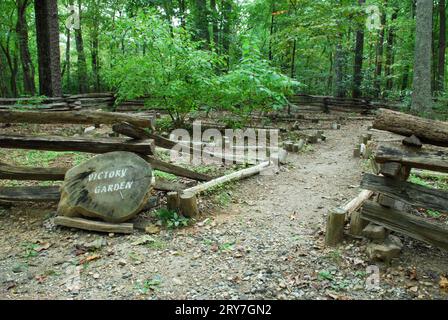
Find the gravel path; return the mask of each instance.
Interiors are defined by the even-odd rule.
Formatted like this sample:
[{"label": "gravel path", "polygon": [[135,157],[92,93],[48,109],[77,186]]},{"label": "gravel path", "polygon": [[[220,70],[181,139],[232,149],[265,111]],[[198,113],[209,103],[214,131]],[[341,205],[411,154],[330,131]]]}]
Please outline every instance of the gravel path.
[{"label": "gravel path", "polygon": [[[48,216],[56,209],[49,205],[44,211],[41,206],[21,206],[0,212],[0,298],[13,299],[299,299],[381,299],[446,298],[446,294],[439,290],[438,283],[440,276],[447,273],[447,254],[402,237],[405,246],[402,256],[390,266],[380,266],[381,274],[380,288],[372,291],[365,290],[366,268],[369,264],[365,252],[366,241],[348,239],[339,250],[323,248],[323,230],[328,209],[345,203],[358,193],[364,163],[352,157],[352,150],[360,135],[366,132],[369,122],[346,124],[341,131],[328,131],[328,141],[317,145],[313,152],[290,156],[291,163],[274,176],[258,176],[240,183],[232,192],[232,203],[227,209],[211,212],[200,222],[189,228],[175,231],[163,231],[159,234],[150,236],[140,232],[127,236],[91,234],[86,232],[55,228]],[[81,259],[90,261],[79,265]]]}]

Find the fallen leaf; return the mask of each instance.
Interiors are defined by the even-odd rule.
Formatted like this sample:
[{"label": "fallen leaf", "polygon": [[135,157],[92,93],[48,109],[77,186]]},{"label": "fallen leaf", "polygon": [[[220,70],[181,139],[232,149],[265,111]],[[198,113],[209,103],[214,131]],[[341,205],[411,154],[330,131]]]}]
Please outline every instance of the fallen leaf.
[{"label": "fallen leaf", "polygon": [[160,228],[157,225],[151,224],[147,226],[146,225],[145,231],[146,233],[151,234],[157,234],[160,232]]},{"label": "fallen leaf", "polygon": [[35,277],[35,278],[39,284],[41,284],[45,281],[47,277],[44,275],[39,275]]},{"label": "fallen leaf", "polygon": [[95,255],[89,256],[85,258],[80,260],[79,264],[81,265],[87,263],[101,258],[101,256],[97,254]]},{"label": "fallen leaf", "polygon": [[412,269],[408,271],[408,275],[410,280],[413,280],[418,281],[417,272],[416,268],[412,268]]},{"label": "fallen leaf", "polygon": [[447,291],[448,291],[448,278],[447,278],[443,276],[440,277],[439,285],[440,289]]},{"label": "fallen leaf", "polygon": [[132,246],[143,245],[154,242],[155,241],[153,237],[146,235],[142,237],[141,237],[135,241],[130,244],[134,245]]},{"label": "fallen leaf", "polygon": [[39,241],[36,243],[40,245],[34,249],[36,252],[40,252],[46,250],[51,247],[51,244],[48,242],[43,242]]}]

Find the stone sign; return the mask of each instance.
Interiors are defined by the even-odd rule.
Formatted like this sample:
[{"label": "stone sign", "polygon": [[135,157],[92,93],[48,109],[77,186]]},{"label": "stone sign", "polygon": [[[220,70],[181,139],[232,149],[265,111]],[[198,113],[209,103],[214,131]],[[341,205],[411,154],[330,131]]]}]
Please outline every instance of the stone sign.
[{"label": "stone sign", "polygon": [[80,165],[71,169],[66,173],[64,182],[61,191],[61,198],[58,208],[58,215],[73,217],[80,216],[99,218],[108,222],[119,223],[130,219],[141,211],[149,199],[155,180],[151,167],[147,162],[135,154],[127,152],[113,152],[99,155]]}]

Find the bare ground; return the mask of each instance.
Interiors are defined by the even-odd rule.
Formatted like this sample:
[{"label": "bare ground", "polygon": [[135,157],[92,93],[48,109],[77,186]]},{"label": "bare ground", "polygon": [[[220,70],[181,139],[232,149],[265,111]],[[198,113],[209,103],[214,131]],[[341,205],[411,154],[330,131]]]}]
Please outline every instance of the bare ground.
[{"label": "bare ground", "polygon": [[[380,271],[379,289],[366,290],[366,266],[376,264],[369,261],[365,253],[366,240],[347,239],[339,249],[328,249],[323,246],[323,232],[327,213],[330,208],[344,204],[359,192],[359,184],[365,165],[361,160],[352,158],[352,150],[360,135],[367,131],[368,122],[348,123],[340,131],[328,131],[328,141],[315,146],[315,151],[290,156],[290,165],[283,167],[277,175],[255,177],[240,183],[228,192],[233,202],[223,210],[209,209],[201,221],[188,228],[177,230],[164,230],[157,235],[150,236],[138,231],[129,236],[97,234],[55,227],[52,222],[55,206],[24,204],[0,211],[0,298],[7,299],[446,299],[448,294],[439,288],[440,277],[447,274],[448,253],[402,236],[404,245],[402,255],[389,266],[378,264]],[[375,139],[390,139],[394,136],[383,133],[375,133]],[[96,245],[98,249],[85,250]]]}]

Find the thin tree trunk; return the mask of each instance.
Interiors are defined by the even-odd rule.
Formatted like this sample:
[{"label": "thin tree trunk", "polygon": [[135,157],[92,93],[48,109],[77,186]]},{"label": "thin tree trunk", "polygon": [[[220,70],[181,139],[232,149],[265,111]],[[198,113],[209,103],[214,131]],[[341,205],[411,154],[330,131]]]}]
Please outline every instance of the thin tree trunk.
[{"label": "thin tree trunk", "polygon": [[12,57],[10,47],[10,34],[8,34],[6,41],[6,46],[0,43],[1,48],[5,56],[10,73],[10,91],[12,95],[12,96],[17,97],[18,95],[17,80],[16,82],[18,72],[17,67],[16,58]]},{"label": "thin tree trunk", "polygon": [[270,32],[269,41],[269,60],[272,61],[273,59],[273,50],[272,45],[274,32],[275,20],[275,14],[274,16],[275,8],[275,1],[272,1],[271,18]]},{"label": "thin tree trunk", "polygon": [[337,97],[345,97],[346,93],[345,91],[344,80],[344,55],[342,45],[342,35],[339,36],[338,42],[336,46],[335,63],[334,67],[335,69],[335,78],[334,95]]},{"label": "thin tree trunk", "polygon": [[207,4],[207,0],[195,0],[195,5],[196,15],[195,19],[196,33],[196,39],[204,41],[203,49],[207,49],[210,48],[210,39],[208,15]]},{"label": "thin tree trunk", "polygon": [[82,31],[81,25],[82,25],[81,18],[82,20],[82,7],[81,0],[78,0],[78,10],[80,20],[80,24],[79,28],[75,29],[75,38],[77,53],[77,57],[78,89],[80,93],[86,93],[88,90],[88,83],[87,66],[83,40]]},{"label": "thin tree trunk", "polygon": [[291,60],[291,71],[290,75],[293,80],[295,77],[295,63],[296,53],[297,41],[295,38],[293,41],[292,57]]},{"label": "thin tree trunk", "polygon": [[417,0],[416,38],[415,42],[414,69],[413,91],[412,98],[412,110],[415,112],[430,112],[432,108],[431,81],[431,54],[432,32],[432,24],[433,2],[432,0]]},{"label": "thin tree trunk", "polygon": [[99,20],[100,16],[99,9],[99,3],[96,3],[95,8],[93,8],[94,12],[94,19],[93,26],[91,34],[91,58],[93,77],[94,86],[95,92],[100,92],[100,78],[99,71],[100,73],[99,48]]},{"label": "thin tree trunk", "polygon": [[[356,33],[355,57],[354,66],[353,88],[352,95],[355,98],[362,96],[361,86],[363,77],[362,76],[362,70],[364,50],[364,25],[362,25]],[[361,6],[365,4],[365,0],[359,0],[359,5]]]},{"label": "thin tree trunk", "polygon": [[16,32],[17,34],[23,73],[24,90],[25,94],[31,95],[31,96],[35,95],[35,81],[34,79],[35,75],[34,71],[34,67],[32,63],[31,56],[29,48],[28,33],[28,26],[26,16],[26,12],[27,8],[30,3],[29,0],[17,0],[17,17]]},{"label": "thin tree trunk", "polygon": [[381,29],[379,33],[379,38],[377,46],[377,56],[376,60],[375,79],[374,83],[375,93],[375,97],[379,97],[381,92],[381,80],[383,64],[384,42],[385,35],[386,21],[386,14],[382,12],[381,19]]},{"label": "thin tree trunk", "polygon": [[39,71],[39,82],[40,94],[52,97],[57,96],[62,96],[61,75],[60,59],[59,36],[59,25],[57,0],[35,0],[34,2],[36,22],[36,30],[38,49]]},{"label": "thin tree trunk", "polygon": [[395,38],[395,28],[393,25],[394,21],[397,19],[398,15],[398,11],[399,10],[395,9],[391,17],[391,21],[390,21],[387,41],[386,52],[385,72],[386,82],[386,91],[388,91],[392,90],[393,85],[392,72],[392,66],[394,62],[394,54],[393,49]]},{"label": "thin tree trunk", "polygon": [[437,88],[440,92],[444,91],[445,85],[445,63],[446,57],[445,59],[446,49],[446,4],[445,0],[439,0],[439,17],[440,23],[439,36],[438,67]]},{"label": "thin tree trunk", "polygon": [[231,37],[230,32],[231,34],[232,12],[233,8],[231,0],[222,0],[223,20],[222,41],[223,52],[226,57],[227,67],[228,70],[230,67],[230,43]]},{"label": "thin tree trunk", "polygon": [[213,44],[216,51],[219,52],[219,37],[218,18],[218,11],[217,7],[216,0],[210,0],[211,14],[211,18],[213,30]]},{"label": "thin tree trunk", "polygon": [[71,33],[69,28],[67,28],[66,33],[67,40],[66,45],[65,61],[65,65],[67,84],[67,89],[70,90],[71,88],[71,59],[70,55],[71,47]]}]

